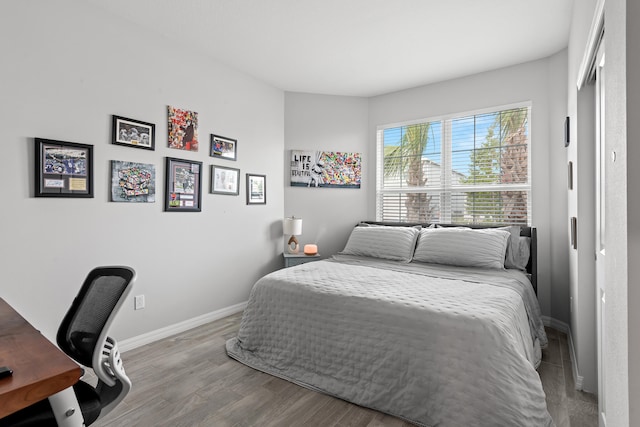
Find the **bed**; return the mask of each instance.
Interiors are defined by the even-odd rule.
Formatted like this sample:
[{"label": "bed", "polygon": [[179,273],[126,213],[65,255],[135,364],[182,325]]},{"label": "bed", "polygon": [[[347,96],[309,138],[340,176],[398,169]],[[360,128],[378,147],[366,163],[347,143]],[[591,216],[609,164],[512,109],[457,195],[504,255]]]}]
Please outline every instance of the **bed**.
[{"label": "bed", "polygon": [[547,341],[535,292],[535,230],[527,227],[478,228],[433,226],[428,224],[391,224],[360,223],[352,231],[344,250],[331,258],[276,271],[261,278],[252,289],[237,336],[227,341],[226,348],[229,356],[248,366],[306,387],[425,426],[553,426],[536,369]]}]

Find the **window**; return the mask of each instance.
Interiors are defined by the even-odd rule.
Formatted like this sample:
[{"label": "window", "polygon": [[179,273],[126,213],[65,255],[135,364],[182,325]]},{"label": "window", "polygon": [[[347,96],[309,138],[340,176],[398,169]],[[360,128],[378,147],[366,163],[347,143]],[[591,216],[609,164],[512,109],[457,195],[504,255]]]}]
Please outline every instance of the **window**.
[{"label": "window", "polygon": [[514,108],[434,120],[379,127],[377,132],[378,144],[377,219],[381,221],[480,224],[531,224],[529,136],[530,106]]}]

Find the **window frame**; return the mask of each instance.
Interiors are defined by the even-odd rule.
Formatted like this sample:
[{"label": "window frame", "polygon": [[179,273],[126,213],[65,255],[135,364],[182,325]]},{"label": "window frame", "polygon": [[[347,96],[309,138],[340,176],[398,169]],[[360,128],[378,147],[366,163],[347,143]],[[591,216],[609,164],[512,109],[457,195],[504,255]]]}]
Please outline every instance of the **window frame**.
[{"label": "window frame", "polygon": [[[376,126],[376,221],[383,221],[383,195],[388,194],[426,193],[433,195],[437,194],[440,198],[441,214],[436,223],[452,223],[452,209],[451,196],[461,193],[513,191],[525,191],[527,195],[526,207],[527,211],[527,224],[520,224],[529,226],[533,224],[532,188],[533,129],[532,122],[532,101],[526,101],[504,105],[495,106],[469,111],[380,125]],[[527,108],[527,181],[523,183],[473,184],[451,184],[452,164],[452,121],[459,119],[523,108]],[[427,186],[412,187],[405,185],[388,188],[384,188],[384,130],[432,122],[441,122],[441,144],[440,183],[439,187]],[[404,222],[401,216],[389,221]],[[443,203],[447,207],[443,209]],[[505,225],[510,224],[504,221]]]}]

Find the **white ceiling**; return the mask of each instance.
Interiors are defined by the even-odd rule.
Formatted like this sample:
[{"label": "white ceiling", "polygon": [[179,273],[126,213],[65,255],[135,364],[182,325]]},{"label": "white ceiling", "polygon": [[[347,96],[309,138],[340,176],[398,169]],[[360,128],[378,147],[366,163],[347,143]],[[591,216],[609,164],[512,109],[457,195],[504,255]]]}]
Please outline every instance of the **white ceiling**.
[{"label": "white ceiling", "polygon": [[373,96],[499,68],[545,57],[567,47],[573,0],[108,0],[89,0],[94,4],[159,35],[181,41],[187,46],[285,91],[358,96]]}]

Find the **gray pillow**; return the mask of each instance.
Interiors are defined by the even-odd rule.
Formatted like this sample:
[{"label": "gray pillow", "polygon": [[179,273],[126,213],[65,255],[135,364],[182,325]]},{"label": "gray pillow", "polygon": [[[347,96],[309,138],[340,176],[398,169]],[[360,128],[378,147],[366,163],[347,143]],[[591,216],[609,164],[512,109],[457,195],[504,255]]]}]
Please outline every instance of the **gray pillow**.
[{"label": "gray pillow", "polygon": [[495,269],[503,269],[507,244],[510,235],[509,231],[497,229],[440,228],[426,229],[421,230],[413,260],[420,262]]},{"label": "gray pillow", "polygon": [[526,267],[529,261],[530,255],[531,238],[524,236],[520,236],[518,242],[518,252],[515,257],[515,264],[517,268],[523,271],[526,271]]},{"label": "gray pillow", "polygon": [[364,227],[358,226],[353,229],[345,247],[341,254],[363,256],[379,258],[407,262],[411,261],[420,229],[413,227],[396,227],[384,226]]},{"label": "gray pillow", "polygon": [[528,262],[530,254],[529,244],[530,238],[520,236],[521,228],[520,226],[509,226],[505,227],[500,227],[499,230],[505,230],[510,232],[509,242],[507,247],[504,264],[505,268],[518,269],[524,271],[526,270],[526,266]]}]

